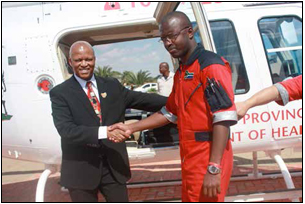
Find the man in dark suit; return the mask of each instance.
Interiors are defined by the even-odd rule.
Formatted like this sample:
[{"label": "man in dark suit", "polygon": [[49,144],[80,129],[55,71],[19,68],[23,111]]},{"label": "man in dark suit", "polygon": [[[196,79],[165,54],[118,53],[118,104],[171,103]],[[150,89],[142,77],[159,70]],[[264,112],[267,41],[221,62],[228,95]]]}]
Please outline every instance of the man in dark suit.
[{"label": "man in dark suit", "polygon": [[98,199],[98,191],[100,191],[108,202],[128,202],[128,196],[126,182],[131,176],[127,152],[125,143],[114,143],[106,138],[120,138],[127,137],[123,131],[109,131],[109,126],[115,123],[124,121],[125,109],[132,108],[148,111],[158,111],[165,105],[167,98],[153,94],[147,94],[131,91],[122,86],[118,80],[111,78],[102,78],[94,75],[95,59],[95,55],[91,45],[84,41],[78,41],[71,46],[69,56],[69,63],[73,69],[74,75],[69,79],[53,88],[50,93],[52,105],[52,113],[55,126],[61,138],[62,154],[61,181],[61,185],[68,188],[71,198],[73,202],[96,202]]}]

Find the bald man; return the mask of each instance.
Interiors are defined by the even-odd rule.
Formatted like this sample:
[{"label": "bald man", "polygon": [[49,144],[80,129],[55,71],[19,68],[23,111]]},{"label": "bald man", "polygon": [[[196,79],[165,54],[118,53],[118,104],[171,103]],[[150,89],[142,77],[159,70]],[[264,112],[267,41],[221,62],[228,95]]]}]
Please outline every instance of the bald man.
[{"label": "bald man", "polygon": [[170,122],[177,123],[179,132],[180,149],[182,176],[182,202],[223,202],[229,184],[233,163],[233,157],[230,138],[229,137],[229,126],[237,123],[237,118],[236,109],[234,103],[234,95],[231,80],[231,70],[227,61],[214,53],[204,50],[201,44],[196,43],[194,37],[194,31],[191,23],[188,17],[182,12],[171,12],[164,17],[161,21],[160,28],[160,35],[166,49],[174,58],[178,58],[181,63],[175,74],[173,88],[166,105],[161,111],[139,122],[128,125],[117,124],[112,127],[124,130],[128,133],[144,129],[148,129],[164,125]]},{"label": "bald man", "polygon": [[93,48],[88,42],[82,41],[78,41],[71,46],[69,54],[69,63],[73,69],[74,75],[69,79],[53,88],[50,92],[50,96],[52,104],[52,113],[54,124],[61,138],[62,156],[61,176],[60,183],[64,187],[68,188],[70,196],[73,202],[98,202],[98,191],[100,191],[108,202],[128,202],[128,195],[126,186],[126,182],[131,176],[127,152],[125,143],[115,143],[106,139],[114,136],[121,138],[125,137],[124,132],[119,130],[109,131],[109,125],[119,122],[123,122],[125,117],[125,109],[130,108],[138,109],[148,111],[158,111],[166,102],[166,98],[155,94],[148,94],[130,91],[120,84],[119,80],[112,78],[102,78],[94,75],[95,60],[96,60]]},{"label": "bald man", "polygon": [[157,81],[158,87],[158,94],[168,97],[170,94],[172,90],[173,83],[174,73],[169,70],[169,66],[167,62],[161,62],[159,66],[159,71],[161,75],[158,79]]}]

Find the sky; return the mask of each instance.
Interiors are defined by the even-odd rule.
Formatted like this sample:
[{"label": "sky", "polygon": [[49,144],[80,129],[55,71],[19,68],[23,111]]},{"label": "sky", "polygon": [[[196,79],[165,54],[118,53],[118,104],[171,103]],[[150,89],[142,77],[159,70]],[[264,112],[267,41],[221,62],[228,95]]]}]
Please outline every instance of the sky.
[{"label": "sky", "polygon": [[158,42],[159,38],[152,38],[154,39],[149,39],[110,44],[94,46],[96,57],[96,66],[105,66],[109,65],[112,69],[112,70],[121,72],[126,71],[132,71],[136,73],[141,70],[145,71],[146,70],[150,71],[151,77],[155,77],[159,75],[159,64],[162,62],[167,62],[170,66],[170,70],[173,71],[173,67],[169,53],[167,52],[162,43]]}]

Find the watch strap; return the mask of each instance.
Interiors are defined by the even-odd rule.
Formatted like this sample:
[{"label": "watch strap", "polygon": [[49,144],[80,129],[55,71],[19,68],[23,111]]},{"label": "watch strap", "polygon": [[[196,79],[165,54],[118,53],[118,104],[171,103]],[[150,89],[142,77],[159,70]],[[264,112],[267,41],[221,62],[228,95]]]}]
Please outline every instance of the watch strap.
[{"label": "watch strap", "polygon": [[222,169],[221,165],[218,164],[213,162],[209,162],[208,165],[214,166],[220,169]]}]

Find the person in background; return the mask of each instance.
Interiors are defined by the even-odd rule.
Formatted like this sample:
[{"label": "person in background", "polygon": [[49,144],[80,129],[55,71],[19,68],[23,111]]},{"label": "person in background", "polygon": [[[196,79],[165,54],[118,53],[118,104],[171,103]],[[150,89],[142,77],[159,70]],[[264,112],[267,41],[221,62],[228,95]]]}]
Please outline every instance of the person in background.
[{"label": "person in background", "polygon": [[117,79],[111,78],[103,78],[94,75],[95,59],[94,51],[92,47],[88,42],[82,41],[77,41],[71,46],[69,56],[69,63],[73,69],[74,75],[69,79],[53,88],[50,92],[50,97],[52,104],[52,113],[54,124],[61,138],[62,156],[61,177],[60,184],[68,189],[72,202],[98,202],[98,190],[103,194],[107,202],[128,202],[128,194],[126,184],[131,176],[127,151],[125,142],[121,143],[114,143],[106,138],[112,137],[125,138],[124,132],[118,130],[110,131],[109,126],[115,123],[124,121],[125,117],[125,109],[132,108],[155,112],[165,105],[167,98],[156,94],[148,94],[131,91],[124,87]]},{"label": "person in background", "polygon": [[158,79],[157,81],[158,87],[158,94],[168,97],[170,94],[172,90],[173,84],[174,73],[169,70],[169,66],[167,62],[161,62],[159,66],[159,71],[161,75]]},{"label": "person in background", "polygon": [[233,156],[229,131],[229,127],[237,123],[237,116],[234,101],[234,96],[231,79],[231,69],[228,62],[223,58],[214,53],[205,50],[201,44],[197,44],[194,38],[194,31],[191,23],[188,17],[183,12],[170,12],[161,20],[160,29],[160,35],[166,49],[171,55],[171,56],[180,60],[180,65],[174,76],[174,83],[172,91],[165,106],[158,112],[147,118],[135,123],[129,125],[119,124],[112,125],[111,129],[119,129],[124,130],[127,135],[135,131],[162,126],[171,122],[178,124],[182,175],[182,202],[224,202],[224,198],[229,185],[233,164]]},{"label": "person in background", "polygon": [[258,92],[255,94],[250,98],[244,101],[236,103],[236,107],[238,116],[238,120],[244,117],[249,109],[254,107],[257,106],[266,104],[270,102],[274,101],[280,105],[285,105],[290,101],[301,99],[302,99],[302,75],[298,76],[275,84]]}]

